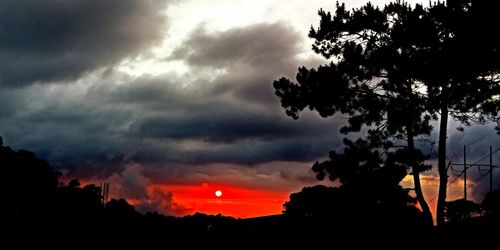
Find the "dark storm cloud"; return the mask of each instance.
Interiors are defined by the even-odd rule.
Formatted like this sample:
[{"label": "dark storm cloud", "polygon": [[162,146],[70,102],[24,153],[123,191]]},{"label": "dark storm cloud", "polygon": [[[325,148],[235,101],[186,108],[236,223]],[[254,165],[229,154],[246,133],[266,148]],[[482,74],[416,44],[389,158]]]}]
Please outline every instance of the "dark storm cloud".
[{"label": "dark storm cloud", "polygon": [[177,159],[182,162],[194,164],[223,163],[231,163],[249,165],[274,161],[296,161],[300,162],[311,161],[327,154],[329,148],[337,144],[327,139],[316,138],[315,142],[311,139],[301,140],[288,139],[284,140],[278,140],[267,142],[260,142],[262,141],[234,144],[229,146],[208,148],[201,150],[196,150],[184,152],[184,157]]},{"label": "dark storm cloud", "polygon": [[[279,161],[309,162],[325,156],[330,149],[337,147],[340,141],[337,130],[339,121],[335,119],[323,119],[307,111],[298,122],[286,116],[272,90],[272,81],[282,75],[294,73],[299,63],[296,58],[302,40],[295,31],[282,24],[261,24],[230,30],[213,35],[203,31],[193,35],[176,53],[180,61],[182,52],[191,69],[184,78],[173,74],[134,77],[115,71],[100,74],[97,70],[72,84],[56,84],[30,85],[23,88],[0,87],[5,94],[16,93],[16,98],[10,101],[12,108],[0,120],[0,134],[4,135],[8,144],[18,148],[29,148],[67,171],[67,177],[105,178],[122,171],[124,164],[135,162],[144,166],[146,177],[156,181],[156,177],[150,174],[152,168],[162,170],[181,168],[184,176],[190,176],[190,166],[231,163],[244,168]],[[231,49],[231,53],[223,52],[224,48]],[[273,178],[283,178],[277,173]],[[213,73],[223,68],[217,75]]]},{"label": "dark storm cloud", "polygon": [[209,33],[201,26],[188,38],[186,42],[173,53],[174,58],[185,60],[192,65],[200,67],[207,67],[217,69],[226,69],[229,74],[223,75],[217,79],[219,90],[231,92],[236,97],[248,101],[267,105],[276,103],[276,98],[271,84],[272,80],[285,74],[290,75],[294,73],[299,64],[295,56],[302,50],[302,37],[295,30],[283,23],[275,23],[271,24],[257,24],[245,27],[231,29],[223,32]]},{"label": "dark storm cloud", "polygon": [[286,180],[295,182],[311,184],[312,183],[316,183],[317,179],[314,172],[311,171],[309,172],[294,173],[292,172],[281,170],[280,172],[279,170],[280,177]]},{"label": "dark storm cloud", "polygon": [[298,50],[300,36],[289,27],[282,23],[275,23],[273,24],[258,24],[241,28],[235,28],[227,31],[214,33],[208,33],[201,27],[197,29],[181,47],[176,50],[173,54],[175,58],[187,60],[192,65],[197,65],[215,67],[226,67],[236,63],[248,65],[261,65],[264,67],[290,60]]},{"label": "dark storm cloud", "polygon": [[224,110],[207,110],[200,106],[199,112],[193,113],[184,113],[175,115],[158,117],[152,116],[138,121],[131,125],[131,133],[150,138],[191,139],[228,143],[240,140],[251,139],[273,140],[283,138],[290,138],[318,136],[329,133],[330,128],[325,124],[317,123],[316,129],[310,129],[311,124],[306,124],[287,120],[287,118],[280,115],[249,109],[242,112],[242,107],[232,108],[225,107]]},{"label": "dark storm cloud", "polygon": [[13,91],[3,90],[0,85],[0,119],[4,118],[8,118],[16,114],[16,110],[24,109],[23,104],[20,100],[21,99],[25,98],[22,92],[21,91],[11,90]]},{"label": "dark storm cloud", "polygon": [[485,155],[489,152],[489,146],[493,146],[494,151],[498,147],[500,147],[500,135],[497,134],[494,128],[494,124],[482,126],[465,127],[465,131],[463,133],[454,129],[460,125],[456,122],[452,121],[449,127],[448,146],[449,155],[452,160],[459,162],[463,160],[463,146],[467,146],[467,154],[471,154],[472,158],[468,157],[469,160],[474,161],[480,160]]},{"label": "dark storm cloud", "polygon": [[0,4],[0,59],[3,63],[0,67],[0,85],[17,86],[27,85],[34,82],[42,82],[68,80],[76,79],[84,73],[102,67],[108,67],[127,57],[134,57],[161,39],[165,29],[165,19],[159,12],[164,9],[166,0],[122,0],[118,1],[110,0],[48,0],[44,1],[32,0],[2,0]]},{"label": "dark storm cloud", "polygon": [[[305,115],[298,121],[288,118],[279,110],[254,107],[248,103],[207,96],[205,91],[196,92],[176,87],[179,83],[170,83],[167,76],[138,78],[124,84],[116,85],[111,83],[114,79],[104,80],[100,83],[95,82],[93,87],[84,91],[77,85],[53,85],[58,91],[48,90],[46,85],[36,85],[22,90],[16,89],[3,89],[7,92],[20,92],[19,96],[29,96],[29,93],[36,93],[47,98],[41,101],[27,98],[18,100],[18,106],[29,107],[17,110],[17,114],[0,120],[0,130],[10,145],[32,149],[61,166],[71,168],[70,175],[89,177],[93,175],[106,176],[120,169],[120,163],[131,161],[143,163],[163,163],[167,167],[172,163],[206,164],[214,162],[229,162],[241,164],[254,164],[276,160],[307,161],[325,155],[335,142],[336,130],[334,125],[336,121],[321,119],[314,115]],[[79,93],[74,96],[54,96],[62,93]]]}]

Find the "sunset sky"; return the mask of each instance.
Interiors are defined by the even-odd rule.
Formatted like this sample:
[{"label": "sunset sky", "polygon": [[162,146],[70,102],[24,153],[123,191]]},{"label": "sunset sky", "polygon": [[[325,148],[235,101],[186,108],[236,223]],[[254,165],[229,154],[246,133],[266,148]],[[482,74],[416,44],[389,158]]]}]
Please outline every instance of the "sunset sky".
[{"label": "sunset sky", "polygon": [[[327,61],[312,53],[308,30],[320,22],[316,12],[321,8],[332,11],[336,5],[334,0],[120,0],[1,0],[0,5],[0,132],[6,144],[16,149],[24,148],[33,151],[63,172],[66,181],[79,177],[83,183],[111,182],[110,190],[111,196],[126,198],[142,212],[156,210],[168,215],[183,215],[199,212],[244,217],[250,217],[280,213],[290,193],[299,191],[302,187],[319,184],[310,168],[315,161],[324,159],[330,150],[342,150],[342,136],[338,130],[345,120],[338,116],[325,119],[312,112],[304,112],[297,121],[286,116],[272,88],[272,81],[282,76],[293,78],[299,66],[315,67]],[[449,154],[456,163],[461,161],[462,153],[455,154],[466,144],[471,144],[468,159],[478,160],[488,153],[490,144],[495,149],[500,147],[499,138],[491,127],[472,126],[463,133],[456,131],[456,122],[449,125]],[[422,183],[427,184],[426,200],[431,200],[437,189],[434,170],[427,173]],[[471,188],[482,192],[487,183],[473,184],[480,177],[477,169],[471,169]],[[460,195],[461,182],[451,183],[450,196]],[[368,1],[346,0],[347,7],[358,7]],[[421,145],[425,152],[434,153],[431,145]],[[379,6],[390,1],[371,1]],[[406,2],[428,4],[428,0]],[[214,196],[217,190],[223,191],[221,197]],[[411,185],[411,181],[406,179],[402,184]],[[494,161],[500,161],[499,152]]]}]

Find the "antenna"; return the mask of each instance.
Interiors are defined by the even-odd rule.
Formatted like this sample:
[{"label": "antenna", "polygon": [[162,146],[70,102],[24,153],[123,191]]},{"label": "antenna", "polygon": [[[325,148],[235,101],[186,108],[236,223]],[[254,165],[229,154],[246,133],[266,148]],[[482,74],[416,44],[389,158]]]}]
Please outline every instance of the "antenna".
[{"label": "antenna", "polygon": [[109,187],[110,183],[106,183],[104,184],[105,186],[105,190],[104,199],[104,203],[107,203],[109,198]]}]

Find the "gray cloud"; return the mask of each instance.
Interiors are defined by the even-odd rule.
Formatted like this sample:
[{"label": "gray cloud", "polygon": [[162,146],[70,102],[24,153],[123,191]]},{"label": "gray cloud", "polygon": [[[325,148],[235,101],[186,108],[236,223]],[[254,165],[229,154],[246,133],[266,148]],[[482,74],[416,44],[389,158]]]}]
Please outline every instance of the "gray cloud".
[{"label": "gray cloud", "polygon": [[337,121],[321,119],[312,114],[305,115],[298,121],[290,119],[279,109],[256,106],[242,100],[226,99],[209,95],[211,88],[204,91],[193,91],[179,87],[181,83],[173,80],[168,76],[144,77],[129,80],[122,84],[113,84],[114,76],[108,79],[104,78],[92,82],[89,89],[87,83],[67,85],[35,85],[22,89],[14,89],[4,88],[5,94],[10,92],[26,97],[33,93],[39,93],[40,99],[20,98],[12,101],[15,105],[26,108],[17,110],[11,116],[0,118],[0,130],[9,145],[31,149],[60,166],[71,170],[68,174],[77,177],[108,176],[115,171],[121,171],[120,164],[121,160],[145,163],[163,163],[164,168],[180,163],[193,164],[207,164],[215,162],[229,162],[247,165],[279,160],[300,161],[309,161],[326,154],[335,142]]},{"label": "gray cloud", "polygon": [[31,0],[5,0],[0,2],[0,59],[3,63],[0,67],[0,85],[21,86],[36,82],[60,81],[76,79],[86,72],[102,67],[108,67],[127,57],[134,57],[162,38],[165,30],[165,18],[160,14],[160,10],[164,9],[166,0],[123,0],[119,1],[107,0],[81,0],[67,1],[49,0],[45,1]]},{"label": "gray cloud", "polygon": [[174,201],[172,192],[168,192],[158,188],[154,188],[150,193],[148,199],[142,201],[134,206],[138,211],[143,213],[156,211],[165,215],[178,216],[183,216],[192,213],[192,209],[186,207],[181,205]]},{"label": "gray cloud", "polygon": [[123,170],[119,173],[115,173],[108,178],[108,181],[114,185],[111,191],[112,196],[117,197],[124,197],[132,199],[138,199],[140,200],[149,198],[147,187],[150,182],[150,180],[143,175],[143,166],[136,164],[131,163],[125,166]]},{"label": "gray cloud", "polygon": [[[264,105],[271,105],[277,103],[272,86],[269,82],[283,75],[293,75],[299,63],[296,56],[304,45],[301,36],[295,30],[283,23],[274,23],[272,24],[257,24],[241,28],[236,28],[217,33],[209,33],[201,26],[188,38],[183,45],[175,50],[172,57],[187,61],[190,65],[215,69],[223,69],[228,72],[217,79],[217,90],[229,92],[237,98]],[[305,64],[312,64],[308,60]]]},{"label": "gray cloud", "polygon": [[[222,185],[242,187],[252,189],[259,189],[271,191],[281,191],[300,190],[301,187],[318,183],[316,175],[311,169],[312,162],[271,161],[265,163],[257,164],[252,167],[248,167],[240,164],[222,163],[214,163],[198,165],[183,165],[166,169],[159,166],[150,166],[145,169],[145,174],[149,176],[154,176],[155,182],[162,183],[167,183],[172,185],[181,184],[199,185],[204,182]],[[327,179],[322,184],[332,184]]]},{"label": "gray cloud", "polygon": [[206,140],[212,142],[220,142],[229,143],[240,140],[251,139],[274,140],[282,138],[296,139],[300,137],[317,136],[330,133],[331,128],[325,123],[317,122],[314,130],[309,129],[312,124],[307,124],[303,122],[293,122],[282,116],[268,112],[248,109],[246,110],[242,107],[226,107],[221,110],[199,107],[199,110],[191,113],[182,112],[179,114],[156,116],[151,116],[134,122],[130,127],[130,132],[136,135],[151,138],[192,139]]},{"label": "gray cloud", "polygon": [[189,209],[176,203],[173,198],[173,193],[156,188],[149,190],[150,179],[143,174],[144,168],[142,165],[135,163],[128,163],[123,165],[123,170],[110,176],[106,181],[110,183],[110,195],[115,198],[124,198],[133,200],[132,202],[139,212],[151,212],[156,211],[168,215],[180,216],[188,214],[190,211]]},{"label": "gray cloud", "polygon": [[236,28],[222,32],[209,34],[201,26],[195,31],[186,42],[173,53],[174,58],[186,60],[192,65],[197,65],[207,67],[229,67],[235,64],[252,65],[260,65],[264,68],[273,64],[287,62],[292,58],[298,50],[300,45],[300,36],[290,28],[282,23],[275,23],[273,24],[258,24],[241,28]]}]

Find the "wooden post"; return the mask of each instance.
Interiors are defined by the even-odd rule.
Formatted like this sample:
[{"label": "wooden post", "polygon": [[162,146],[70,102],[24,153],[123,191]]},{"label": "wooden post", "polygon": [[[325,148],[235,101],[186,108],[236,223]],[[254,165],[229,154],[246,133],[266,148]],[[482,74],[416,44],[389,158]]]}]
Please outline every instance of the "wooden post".
[{"label": "wooden post", "polygon": [[492,155],[492,147],[491,144],[489,149],[490,151],[489,163],[490,169],[490,192],[494,191],[493,190],[493,172]]},{"label": "wooden post", "polygon": [[463,169],[464,173],[464,200],[467,201],[467,172],[466,155],[466,147],[464,144],[464,171]]}]

